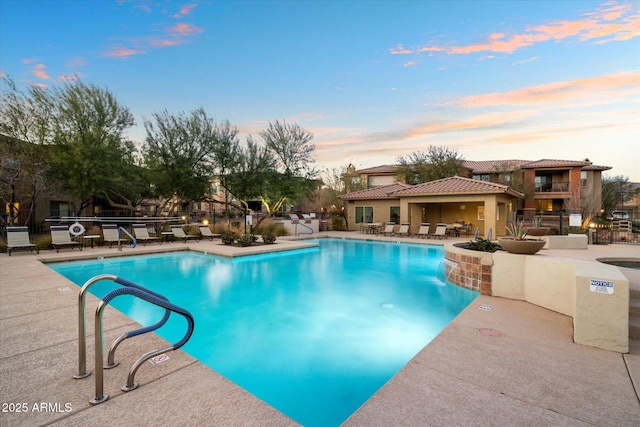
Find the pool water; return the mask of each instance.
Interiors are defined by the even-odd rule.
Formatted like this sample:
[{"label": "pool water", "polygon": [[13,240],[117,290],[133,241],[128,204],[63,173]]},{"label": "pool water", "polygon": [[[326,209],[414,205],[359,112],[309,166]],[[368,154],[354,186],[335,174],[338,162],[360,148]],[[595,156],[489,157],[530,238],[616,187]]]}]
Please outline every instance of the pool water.
[{"label": "pool water", "polygon": [[[194,336],[182,349],[205,364],[305,426],[336,426],[343,422],[428,343],[479,294],[445,282],[438,272],[444,254],[441,246],[333,239],[318,239],[319,247],[232,259],[200,253],[187,252],[54,264],[52,268],[79,285],[97,274],[115,274],[167,296],[171,302],[189,310],[195,318]],[[129,296],[115,298],[112,305],[145,326],[161,318],[162,310]],[[157,332],[172,343],[184,334],[186,321],[173,315],[171,321]],[[107,280],[92,286],[91,292],[100,297],[117,286]]]}]

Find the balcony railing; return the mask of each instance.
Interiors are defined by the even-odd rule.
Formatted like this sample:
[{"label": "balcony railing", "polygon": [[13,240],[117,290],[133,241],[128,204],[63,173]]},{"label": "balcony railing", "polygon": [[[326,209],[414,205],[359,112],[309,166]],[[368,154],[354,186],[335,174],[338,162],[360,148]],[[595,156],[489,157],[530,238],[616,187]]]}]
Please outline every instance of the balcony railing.
[{"label": "balcony railing", "polygon": [[550,183],[538,184],[535,187],[535,192],[549,193],[554,192],[569,192],[569,182],[554,182]]}]

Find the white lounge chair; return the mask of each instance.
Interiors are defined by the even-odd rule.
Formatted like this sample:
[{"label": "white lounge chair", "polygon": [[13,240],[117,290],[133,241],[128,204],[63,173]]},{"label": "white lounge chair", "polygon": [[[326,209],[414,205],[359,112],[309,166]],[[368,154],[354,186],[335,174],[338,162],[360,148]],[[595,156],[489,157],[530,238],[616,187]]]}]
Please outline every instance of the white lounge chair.
[{"label": "white lounge chair", "polygon": [[385,236],[392,236],[394,233],[395,222],[387,222],[384,229],[383,228],[382,234]]},{"label": "white lounge chair", "polygon": [[57,253],[62,248],[70,247],[72,249],[78,247],[81,252],[82,250],[82,244],[71,240],[69,229],[67,226],[62,225],[60,226],[51,226],[50,228],[52,240],[51,246],[55,249]]},{"label": "white lounge chair", "polygon": [[429,238],[430,234],[429,229],[430,231],[430,223],[421,223],[417,234],[415,235],[424,238]]},{"label": "white lounge chair", "polygon": [[189,239],[193,239],[197,240],[201,239],[199,235],[195,235],[187,234],[183,230],[181,225],[171,225],[170,227],[176,239],[180,239],[184,241],[185,244]]},{"label": "white lounge chair", "polygon": [[39,255],[39,249],[37,245],[31,243],[29,238],[28,229],[26,226],[7,226],[7,247],[8,255],[11,256],[12,250],[17,249],[24,249],[35,250]]},{"label": "white lounge chair", "polygon": [[221,234],[212,233],[211,229],[206,225],[202,225],[198,227],[203,238],[209,238],[211,241],[212,239],[221,237]]},{"label": "white lounge chair", "polygon": [[398,230],[394,235],[397,236],[409,236],[409,223],[401,223],[401,224]]},{"label": "white lounge chair", "polygon": [[433,235],[434,238],[442,239],[446,239],[447,237],[446,233],[447,227],[448,226],[444,223],[438,223],[436,227],[436,229]]},{"label": "white lounge chair", "polygon": [[126,236],[120,237],[119,236],[118,226],[115,224],[102,224],[103,236],[103,243],[109,243],[110,249],[114,243],[117,244],[124,242],[128,243],[130,240]]},{"label": "white lounge chair", "polygon": [[148,242],[156,242],[162,243],[157,237],[149,235],[146,224],[133,224],[133,228],[135,237],[138,242],[142,242],[144,246]]}]

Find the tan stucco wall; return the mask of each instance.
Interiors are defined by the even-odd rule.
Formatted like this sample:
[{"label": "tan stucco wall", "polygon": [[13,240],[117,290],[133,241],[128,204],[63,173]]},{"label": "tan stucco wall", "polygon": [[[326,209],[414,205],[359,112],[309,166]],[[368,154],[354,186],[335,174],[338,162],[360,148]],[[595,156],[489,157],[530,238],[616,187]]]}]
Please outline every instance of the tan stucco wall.
[{"label": "tan stucco wall", "polygon": [[[628,352],[628,332],[629,282],[616,267],[600,263],[549,257],[542,255],[517,255],[497,251],[493,254],[492,283],[492,296],[523,300],[572,317],[574,324],[574,339],[576,343],[623,353]],[[590,286],[590,279],[614,282],[614,294],[610,295],[592,292]]]},{"label": "tan stucco wall", "polygon": [[381,222],[385,223],[390,221],[390,206],[400,206],[400,203],[398,199],[386,199],[384,200],[370,200],[354,201],[354,203],[347,203],[347,207],[348,229],[352,231],[356,231],[360,229],[360,224],[355,222],[355,211],[356,207],[373,207],[373,222]]}]

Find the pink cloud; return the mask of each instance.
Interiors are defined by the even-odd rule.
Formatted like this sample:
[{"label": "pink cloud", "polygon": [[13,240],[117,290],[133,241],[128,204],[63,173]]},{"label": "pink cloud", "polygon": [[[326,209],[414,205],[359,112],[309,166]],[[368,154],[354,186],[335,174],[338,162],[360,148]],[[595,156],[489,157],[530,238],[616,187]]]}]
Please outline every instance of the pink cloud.
[{"label": "pink cloud", "polygon": [[571,20],[560,20],[527,28],[526,32],[510,35],[499,32],[489,34],[484,41],[466,45],[450,46],[429,45],[413,49],[406,49],[400,43],[396,48],[392,48],[388,51],[394,55],[417,54],[427,52],[443,52],[447,54],[468,54],[486,51],[504,53],[512,53],[517,50],[538,43],[549,41],[557,41],[576,36],[581,41],[592,41],[599,43],[628,40],[640,36],[640,13],[634,13],[633,5],[613,5],[607,4],[594,12],[585,13],[581,19]]},{"label": "pink cloud", "polygon": [[115,46],[105,54],[110,57],[121,58],[126,58],[133,55],[144,54],[144,50],[127,48],[120,46]]},{"label": "pink cloud", "polygon": [[621,72],[612,74],[568,81],[558,82],[519,89],[512,91],[469,96],[460,101],[462,106],[475,108],[480,107],[504,105],[529,105],[553,103],[561,101],[590,98],[596,93],[604,91],[612,91],[629,90],[636,93],[640,87],[640,73],[632,72]]},{"label": "pink cloud", "polygon": [[196,4],[190,4],[183,6],[177,14],[173,15],[174,18],[179,18],[190,14],[193,9],[198,5]]},{"label": "pink cloud", "polygon": [[43,64],[37,64],[31,68],[31,73],[36,77],[40,79],[46,80],[50,79],[50,78],[46,71],[46,66]]},{"label": "pink cloud", "polygon": [[188,36],[196,34],[203,32],[202,28],[194,25],[183,23],[179,23],[171,27],[168,27],[166,31],[170,34],[175,34],[184,36]]},{"label": "pink cloud", "polygon": [[184,42],[180,39],[176,38],[172,39],[162,39],[152,38],[149,42],[150,46],[155,47],[166,47],[179,45],[183,43]]}]

